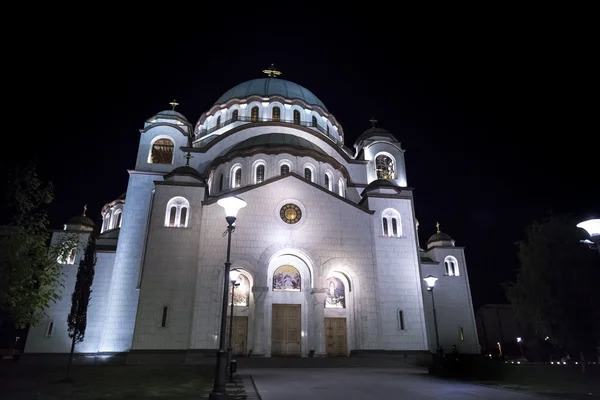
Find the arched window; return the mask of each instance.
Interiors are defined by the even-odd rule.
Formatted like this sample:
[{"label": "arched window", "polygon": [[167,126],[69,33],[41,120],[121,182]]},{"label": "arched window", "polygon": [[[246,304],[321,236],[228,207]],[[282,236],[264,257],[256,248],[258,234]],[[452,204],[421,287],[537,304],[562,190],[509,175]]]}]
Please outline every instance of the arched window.
[{"label": "arched window", "polygon": [[325,308],[346,308],[345,290],[345,286],[341,279],[337,277],[332,276],[326,280],[327,295],[325,303]]},{"label": "arched window", "polygon": [[220,115],[217,119],[216,123],[216,127],[217,129],[221,127],[221,117]]},{"label": "arched window", "polygon": [[232,186],[233,188],[237,188],[241,186],[242,171],[241,167],[238,167],[234,169],[233,179],[232,182]]},{"label": "arched window", "polygon": [[396,175],[396,171],[395,162],[394,158],[388,154],[378,154],[375,159],[375,164],[377,176],[378,179],[395,179]]},{"label": "arched window", "polygon": [[161,323],[161,327],[165,327],[167,326],[168,310],[168,306],[164,306],[162,310]]},{"label": "arched window", "polygon": [[260,164],[256,167],[255,176],[255,183],[262,183],[264,180],[265,171],[265,167],[264,164]]},{"label": "arched window", "polygon": [[[230,282],[229,286],[230,292],[233,290],[233,304],[234,306],[245,307],[249,306],[250,283],[247,277],[240,273],[236,281],[237,286],[233,289],[233,286]],[[231,297],[229,300],[229,305],[231,305]]]},{"label": "arched window", "polygon": [[312,171],[309,167],[305,167],[304,172],[304,176],[306,180],[312,181]]},{"label": "arched window", "polygon": [[397,210],[391,208],[387,208],[382,213],[382,218],[383,236],[388,237],[401,237],[401,223],[400,215]]},{"label": "arched window", "polygon": [[223,173],[221,173],[219,179],[219,192],[222,192],[223,190],[224,177]]},{"label": "arched window", "polygon": [[232,121],[237,121],[238,119],[238,111],[237,109],[233,111],[232,116]]},{"label": "arched window", "polygon": [[290,265],[283,265],[276,269],[273,275],[273,286],[272,284],[273,291],[301,291],[301,278],[299,273],[297,269]]},{"label": "arched window", "polygon": [[109,229],[110,219],[110,212],[107,212],[107,213],[103,215],[103,219],[102,232],[103,232]]},{"label": "arched window", "polygon": [[165,227],[187,227],[189,222],[189,204],[188,200],[182,197],[173,197],[167,204],[165,218]]},{"label": "arched window", "polygon": [[121,226],[122,211],[121,210],[117,210],[116,209],[115,214],[113,217],[115,221],[115,223],[113,227],[113,229],[120,228]]},{"label": "arched window", "polygon": [[273,121],[279,122],[280,120],[280,108],[278,107],[273,107],[272,113],[272,117]]},{"label": "arched window", "polygon": [[328,170],[325,174],[325,186],[328,190],[333,191],[333,177],[332,175]]},{"label": "arched window", "polygon": [[446,256],[444,263],[445,263],[446,275],[451,276],[459,276],[458,264],[457,260],[453,257],[452,256],[448,256],[447,258]]},{"label": "arched window", "polygon": [[298,110],[294,110],[293,114],[293,118],[294,124],[295,124],[299,125],[301,121],[300,120],[300,112]]},{"label": "arched window", "polygon": [[259,117],[259,110],[258,106],[256,106],[251,109],[251,122],[257,122]]},{"label": "arched window", "polygon": [[312,116],[312,125],[313,127],[317,127],[317,118],[314,116]]},{"label": "arched window", "polygon": [[157,140],[152,144],[151,148],[151,152],[148,163],[163,164],[172,164],[173,158],[174,143],[169,139],[162,138]]},{"label": "arched window", "polygon": [[69,253],[68,257],[67,258],[67,264],[74,264],[76,255],[76,250],[74,247]]},{"label": "arched window", "polygon": [[326,131],[329,136],[329,125],[327,125],[326,130]]},{"label": "arched window", "polygon": [[280,172],[282,176],[283,175],[286,174],[290,172],[290,168],[288,164],[282,164],[280,168]]},{"label": "arched window", "polygon": [[51,338],[53,334],[54,328],[54,323],[53,321],[49,321],[47,325],[46,335],[44,336],[47,338]]},{"label": "arched window", "polygon": [[338,184],[338,192],[339,196],[344,197],[345,197],[345,191],[344,182],[342,178],[340,178]]}]

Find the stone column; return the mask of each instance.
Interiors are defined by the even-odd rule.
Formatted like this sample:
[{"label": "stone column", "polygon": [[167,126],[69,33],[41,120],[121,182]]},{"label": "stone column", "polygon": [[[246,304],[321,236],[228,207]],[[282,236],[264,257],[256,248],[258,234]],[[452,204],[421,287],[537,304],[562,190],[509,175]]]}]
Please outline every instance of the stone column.
[{"label": "stone column", "polygon": [[265,330],[264,318],[265,312],[265,302],[266,294],[268,291],[268,287],[261,287],[253,286],[252,291],[254,299],[254,318],[253,339],[252,356],[264,356],[265,354],[264,346]]},{"label": "stone column", "polygon": [[313,310],[313,322],[315,342],[315,357],[326,357],[326,343],[324,317],[324,307],[327,294],[327,289],[323,288],[324,289],[312,289],[311,292],[313,300],[314,309]]}]

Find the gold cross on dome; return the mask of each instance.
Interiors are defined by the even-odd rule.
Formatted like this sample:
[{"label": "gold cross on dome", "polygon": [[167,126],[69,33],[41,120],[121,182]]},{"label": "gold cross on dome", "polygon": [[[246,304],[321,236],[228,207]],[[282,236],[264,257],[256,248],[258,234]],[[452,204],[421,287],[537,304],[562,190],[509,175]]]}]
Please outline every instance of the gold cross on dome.
[{"label": "gold cross on dome", "polygon": [[179,102],[178,104],[174,98],[173,101],[169,103],[172,107],[172,110],[175,110],[175,107],[179,105]]},{"label": "gold cross on dome", "polygon": [[375,123],[376,123],[379,121],[377,120],[373,117],[369,120],[372,124],[373,129],[375,127]]},{"label": "gold cross on dome", "polygon": [[440,225],[438,221],[437,223],[436,221],[437,233],[440,233],[440,228],[439,230]]},{"label": "gold cross on dome", "polygon": [[87,206],[87,204],[85,204],[83,208],[83,214],[81,215],[86,216]]},{"label": "gold cross on dome", "polygon": [[193,157],[189,151],[188,151],[185,157],[186,159],[186,166],[190,167],[189,166],[189,162],[192,157],[193,159]]},{"label": "gold cross on dome", "polygon": [[271,78],[272,77],[276,77],[283,74],[281,72],[277,70],[276,71],[274,64],[272,63],[268,69],[261,71],[266,74]]}]

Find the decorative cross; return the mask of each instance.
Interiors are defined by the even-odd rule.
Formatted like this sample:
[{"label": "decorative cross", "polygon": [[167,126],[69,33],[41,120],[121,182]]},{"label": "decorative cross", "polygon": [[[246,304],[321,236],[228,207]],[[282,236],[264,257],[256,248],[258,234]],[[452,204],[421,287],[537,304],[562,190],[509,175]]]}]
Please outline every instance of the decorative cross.
[{"label": "decorative cross", "polygon": [[193,157],[189,151],[188,151],[185,157],[186,159],[186,166],[189,167],[189,162],[192,157],[193,159]]},{"label": "decorative cross", "polygon": [[276,70],[274,64],[272,63],[269,68],[270,69],[263,70],[262,72],[268,75],[270,78],[280,76],[278,75],[282,75],[282,72]]},{"label": "decorative cross", "polygon": [[86,216],[87,206],[87,204],[85,204],[83,208],[83,216]]},{"label": "decorative cross", "polygon": [[172,107],[173,112],[174,111],[176,106],[180,105],[179,104],[179,102],[178,104],[174,98],[173,101],[169,103]]},{"label": "decorative cross", "polygon": [[440,233],[440,228],[439,230],[440,225],[438,221],[437,223],[436,221],[437,233]]},{"label": "decorative cross", "polygon": [[377,120],[373,117],[369,120],[372,124],[373,129],[375,127],[375,123],[379,121]]}]

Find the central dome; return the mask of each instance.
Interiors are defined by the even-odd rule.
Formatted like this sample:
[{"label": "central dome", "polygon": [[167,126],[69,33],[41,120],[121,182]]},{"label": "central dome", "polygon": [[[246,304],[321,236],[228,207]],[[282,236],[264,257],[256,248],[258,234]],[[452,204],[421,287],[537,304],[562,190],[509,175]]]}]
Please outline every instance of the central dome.
[{"label": "central dome", "polygon": [[263,97],[275,96],[276,95],[289,99],[299,99],[309,104],[318,106],[327,111],[325,106],[311,91],[295,83],[285,80],[274,78],[261,78],[244,82],[235,86],[226,92],[217,100],[215,104],[222,104],[232,99],[243,99],[255,95]]}]

